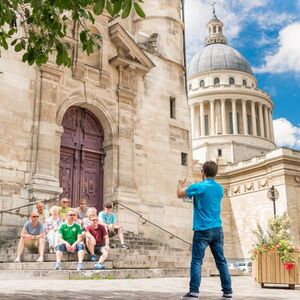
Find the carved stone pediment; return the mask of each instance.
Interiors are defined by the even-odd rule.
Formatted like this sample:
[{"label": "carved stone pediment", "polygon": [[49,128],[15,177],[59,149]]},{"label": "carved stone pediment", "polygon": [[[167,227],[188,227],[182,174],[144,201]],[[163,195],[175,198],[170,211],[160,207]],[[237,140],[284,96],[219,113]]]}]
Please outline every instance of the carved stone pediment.
[{"label": "carved stone pediment", "polygon": [[148,57],[135,42],[131,37],[119,23],[116,23],[109,27],[109,32],[111,40],[114,43],[118,50],[118,55],[110,60],[111,65],[120,66],[124,68],[130,67],[130,68],[143,73],[147,73],[149,70],[155,66],[154,64]]}]

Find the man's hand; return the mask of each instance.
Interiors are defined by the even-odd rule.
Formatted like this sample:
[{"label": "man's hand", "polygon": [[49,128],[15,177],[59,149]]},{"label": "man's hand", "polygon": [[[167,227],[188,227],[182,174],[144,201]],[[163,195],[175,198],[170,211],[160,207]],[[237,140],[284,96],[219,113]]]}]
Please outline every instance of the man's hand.
[{"label": "man's hand", "polygon": [[185,198],[186,196],[185,190],[186,186],[186,178],[182,179],[181,178],[178,182],[177,191],[177,197],[180,198]]}]

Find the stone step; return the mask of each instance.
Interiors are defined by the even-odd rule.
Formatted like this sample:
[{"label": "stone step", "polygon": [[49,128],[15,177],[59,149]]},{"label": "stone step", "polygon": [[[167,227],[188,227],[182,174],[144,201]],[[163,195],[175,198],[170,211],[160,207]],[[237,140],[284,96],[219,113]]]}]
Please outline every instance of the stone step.
[{"label": "stone step", "polygon": [[[59,271],[51,270],[0,270],[0,280],[28,280],[39,279],[64,280],[77,280],[92,279],[96,280],[107,279],[126,279],[149,278],[174,277],[189,277],[189,269],[176,269],[172,268],[168,269],[156,268],[151,268],[149,269],[111,269],[98,271],[94,270],[77,271],[69,270],[63,270]],[[203,274],[203,276],[207,276],[207,274]]]}]

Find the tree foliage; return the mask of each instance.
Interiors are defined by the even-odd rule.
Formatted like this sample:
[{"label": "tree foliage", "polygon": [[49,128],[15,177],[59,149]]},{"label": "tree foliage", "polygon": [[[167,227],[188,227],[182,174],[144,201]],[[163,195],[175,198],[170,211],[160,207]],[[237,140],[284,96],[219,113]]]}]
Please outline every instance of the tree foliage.
[{"label": "tree foliage", "polygon": [[71,66],[72,62],[70,51],[71,47],[68,29],[72,26],[78,26],[79,30],[79,37],[83,51],[89,54],[93,52],[96,47],[100,47],[99,43],[101,36],[91,33],[88,29],[90,25],[95,23],[95,16],[101,15],[106,10],[113,17],[120,16],[126,19],[133,10],[143,19],[145,15],[141,7],[142,0],[0,0],[0,49],[3,48],[7,50],[9,46],[13,46],[16,52],[23,51],[22,61],[26,62],[30,65],[35,64],[39,66],[47,62],[50,54],[54,53],[56,56],[56,61],[57,65]]}]

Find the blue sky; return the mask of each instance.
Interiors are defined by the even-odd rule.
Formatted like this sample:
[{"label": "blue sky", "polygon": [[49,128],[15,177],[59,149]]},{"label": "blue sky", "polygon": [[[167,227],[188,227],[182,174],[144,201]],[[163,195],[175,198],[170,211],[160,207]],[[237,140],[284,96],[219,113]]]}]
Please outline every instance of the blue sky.
[{"label": "blue sky", "polygon": [[[278,146],[286,146],[300,150],[300,0],[215,0],[216,14],[224,24],[224,33],[228,40],[228,44],[241,52],[249,62],[258,81],[259,88],[264,90],[272,97],[274,104],[273,118],[274,122],[275,139]],[[212,16],[212,0],[185,0],[186,36],[187,62],[189,62],[193,55],[203,47],[203,42],[206,35],[206,24]]]}]

